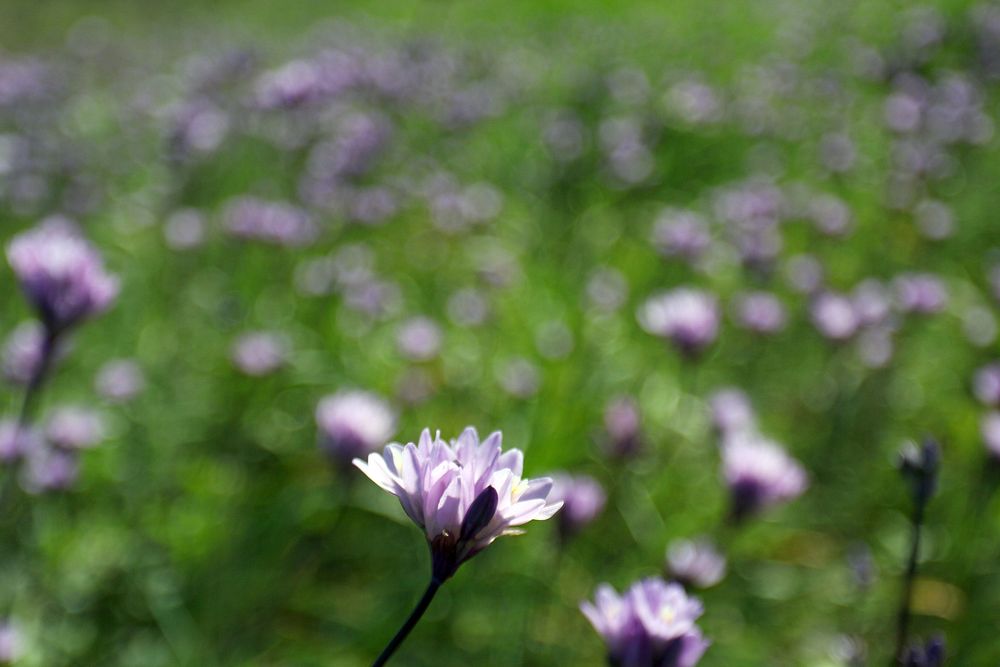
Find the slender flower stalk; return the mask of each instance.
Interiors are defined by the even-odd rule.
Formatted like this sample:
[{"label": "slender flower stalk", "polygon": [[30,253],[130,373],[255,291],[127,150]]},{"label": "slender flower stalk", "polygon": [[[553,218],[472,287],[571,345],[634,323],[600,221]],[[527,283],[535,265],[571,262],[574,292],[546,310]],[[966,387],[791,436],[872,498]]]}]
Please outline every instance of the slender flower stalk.
[{"label": "slender flower stalk", "polygon": [[549,499],[552,483],[548,478],[522,479],[523,455],[517,448],[502,452],[500,432],[495,432],[481,442],[475,429],[470,427],[449,444],[425,428],[417,444],[389,444],[382,454],[372,453],[366,461],[355,459],[354,464],[379,486],[399,499],[405,513],[424,530],[431,553],[431,580],[423,597],[402,627],[372,666],[384,665],[406,638],[426,610],[440,586],[455,574],[461,565],[482,551],[500,536],[521,533],[518,527],[531,521],[549,519],[563,504]]}]

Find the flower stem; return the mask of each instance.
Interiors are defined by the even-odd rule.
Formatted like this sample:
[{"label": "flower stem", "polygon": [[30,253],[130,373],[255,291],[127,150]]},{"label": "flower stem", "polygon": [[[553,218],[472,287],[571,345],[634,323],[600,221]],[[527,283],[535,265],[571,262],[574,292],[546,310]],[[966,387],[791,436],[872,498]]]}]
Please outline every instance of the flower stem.
[{"label": "flower stem", "polygon": [[389,659],[399,647],[419,621],[429,606],[442,583],[433,577],[425,592],[415,608],[406,621],[373,664],[373,667],[380,667],[386,664]]},{"label": "flower stem", "polygon": [[925,501],[919,498],[915,504],[912,526],[911,546],[904,581],[903,593],[898,614],[898,621],[896,641],[896,648],[893,661],[893,666],[903,664],[910,621],[910,607],[914,583],[917,572],[917,564],[921,541],[922,526],[924,519]]},{"label": "flower stem", "polygon": [[27,428],[32,417],[32,410],[50,369],[56,350],[59,335],[46,327],[46,332],[43,340],[39,365],[30,379],[25,391],[19,414],[17,425],[19,432]]}]

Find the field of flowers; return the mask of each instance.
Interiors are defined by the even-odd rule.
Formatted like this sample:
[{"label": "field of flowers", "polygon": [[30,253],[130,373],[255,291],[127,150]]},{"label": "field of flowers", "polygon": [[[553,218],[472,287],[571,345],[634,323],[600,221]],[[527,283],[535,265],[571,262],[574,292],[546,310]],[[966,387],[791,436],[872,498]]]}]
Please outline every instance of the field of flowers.
[{"label": "field of flowers", "polygon": [[410,666],[825,667],[875,665],[990,667],[1000,656],[1000,3],[945,1],[918,6],[900,2],[629,3],[392,1],[337,7],[305,2],[140,3],[9,0],[0,10],[0,661],[29,667],[290,666]]}]

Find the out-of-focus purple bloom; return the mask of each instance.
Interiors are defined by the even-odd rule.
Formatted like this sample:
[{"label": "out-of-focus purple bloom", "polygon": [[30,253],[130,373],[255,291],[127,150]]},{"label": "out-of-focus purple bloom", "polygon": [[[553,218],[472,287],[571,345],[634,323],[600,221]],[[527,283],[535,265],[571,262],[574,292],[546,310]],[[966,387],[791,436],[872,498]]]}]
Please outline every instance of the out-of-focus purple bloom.
[{"label": "out-of-focus purple bloom", "polygon": [[719,313],[717,300],[712,294],[692,288],[679,288],[653,296],[639,309],[638,318],[641,326],[650,333],[670,340],[686,355],[695,355],[712,343],[718,335],[719,321]]},{"label": "out-of-focus purple bloom", "polygon": [[173,111],[168,138],[169,146],[174,158],[184,158],[196,153],[212,153],[223,143],[230,126],[230,120],[226,112],[205,99],[197,99],[181,105]]},{"label": "out-of-focus purple bloom", "polygon": [[917,645],[913,645],[908,648],[902,660],[903,667],[942,667],[945,659],[945,648],[943,639],[938,637],[930,640],[925,646]]},{"label": "out-of-focus purple bloom", "polygon": [[811,255],[797,255],[788,259],[785,268],[785,272],[789,286],[797,292],[803,294],[814,294],[822,287],[824,278],[823,268],[819,261]]},{"label": "out-of-focus purple bloom", "polygon": [[893,282],[899,306],[904,312],[923,314],[934,314],[944,309],[948,301],[948,294],[944,285],[938,277],[930,274],[920,273],[908,273],[897,276]]},{"label": "out-of-focus purple bloom", "polygon": [[594,272],[588,281],[586,289],[589,302],[598,309],[605,312],[613,312],[622,306],[627,298],[628,288],[627,282],[620,272],[614,269],[605,267]]},{"label": "out-of-focus purple bloom", "polygon": [[99,371],[95,379],[95,389],[99,395],[111,402],[120,403],[128,402],[140,394],[145,390],[146,382],[144,374],[138,363],[131,359],[117,359],[106,362]]},{"label": "out-of-focus purple bloom", "polygon": [[853,225],[853,219],[850,209],[844,201],[832,195],[825,194],[810,199],[808,206],[808,213],[818,231],[829,236],[842,236],[850,232]]},{"label": "out-of-focus purple bloom", "polygon": [[540,325],[536,331],[535,342],[539,353],[543,358],[554,360],[566,358],[572,352],[574,344],[573,333],[567,324],[560,320],[551,320]]},{"label": "out-of-focus purple bloom", "polygon": [[549,478],[522,479],[523,455],[519,449],[502,451],[500,432],[495,432],[481,442],[474,428],[469,427],[451,445],[424,429],[417,444],[389,444],[382,455],[373,452],[366,462],[356,458],[354,462],[369,478],[384,490],[397,496],[406,514],[424,531],[432,552],[434,581],[442,582],[454,574],[460,565],[484,549],[500,536],[518,533],[517,527],[534,520],[551,518],[563,505],[549,500],[552,484]]},{"label": "out-of-focus purple bloom", "polygon": [[396,430],[396,415],[388,403],[375,394],[366,391],[348,390],[325,397],[318,403],[315,413],[320,448],[334,461],[340,465],[348,466],[354,458],[363,457],[386,445]]},{"label": "out-of-focus purple bloom", "polygon": [[61,331],[106,310],[119,293],[119,283],[116,277],[106,273],[98,251],[68,224],[53,221],[43,223],[33,229],[16,236],[7,247],[8,259],[26,295],[39,312],[40,317],[51,333]]},{"label": "out-of-focus purple bloom", "polygon": [[76,406],[65,406],[56,409],[48,418],[45,427],[45,437],[50,444],[60,449],[71,450],[85,449],[95,446],[104,437],[104,424],[100,414],[92,410]]},{"label": "out-of-focus purple bloom", "polygon": [[251,376],[264,376],[276,371],[287,363],[289,352],[287,341],[282,335],[271,332],[259,331],[241,335],[233,345],[231,354],[233,362],[241,372]]},{"label": "out-of-focus purple bloom", "polygon": [[232,200],[226,205],[223,217],[226,230],[236,237],[287,246],[301,246],[310,244],[318,237],[319,230],[315,223],[305,211],[290,204],[279,202],[272,202],[249,196],[242,196]]},{"label": "out-of-focus purple bloom", "polygon": [[695,212],[681,209],[669,208],[661,211],[654,224],[651,235],[652,242],[663,255],[670,257],[679,257],[690,261],[698,259],[710,248],[712,240],[708,225],[704,218]]},{"label": "out-of-focus purple bloom", "polygon": [[257,104],[264,109],[284,109],[298,107],[321,98],[322,94],[320,75],[318,68],[313,62],[297,60],[288,63],[279,68],[262,74],[256,85],[255,95]]},{"label": "out-of-focus purple bloom", "polygon": [[35,494],[69,489],[77,480],[79,472],[78,456],[76,452],[45,446],[34,447],[26,457],[27,464],[23,469],[23,484],[27,491]]},{"label": "out-of-focus purple bloom", "polygon": [[1000,406],[1000,363],[994,362],[977,369],[973,379],[973,390],[974,394],[979,401],[985,405],[993,407]]},{"label": "out-of-focus purple bloom", "polygon": [[669,112],[684,122],[694,125],[707,124],[717,122],[722,118],[724,108],[723,101],[715,90],[709,85],[694,79],[687,79],[673,84],[663,96],[663,103]]},{"label": "out-of-focus purple bloom", "polygon": [[811,319],[815,327],[824,337],[838,341],[848,339],[857,332],[859,325],[858,316],[850,299],[844,295],[832,292],[826,292],[817,296],[813,301],[810,308]]},{"label": "out-of-focus purple bloom", "polygon": [[580,606],[582,612],[601,636],[607,647],[610,664],[620,667],[694,667],[709,646],[695,622],[704,610],[699,600],[687,596],[682,586],[655,578],[647,578],[634,583],[625,595],[620,596],[607,584],[598,587],[594,602],[583,602]]},{"label": "out-of-focus purple bloom", "polygon": [[205,225],[204,216],[198,211],[194,209],[182,209],[172,213],[165,222],[163,231],[165,240],[168,247],[174,250],[189,250],[200,246],[203,242],[205,234]]},{"label": "out-of-focus purple bloom", "polygon": [[569,162],[577,158],[582,154],[586,144],[586,130],[582,122],[570,112],[561,111],[552,115],[545,124],[543,131],[543,139],[547,148],[554,158],[561,162]]},{"label": "out-of-focus purple bloom", "polygon": [[844,173],[850,171],[857,159],[857,149],[850,137],[842,133],[833,133],[823,136],[820,145],[820,161],[828,171],[835,173]]},{"label": "out-of-focus purple bloom", "polygon": [[886,98],[884,105],[884,116],[886,124],[891,130],[901,133],[910,133],[918,129],[921,120],[923,105],[919,99],[904,92],[895,92]]},{"label": "out-of-focus purple bloom", "polygon": [[433,375],[423,368],[417,367],[406,368],[395,384],[395,394],[401,402],[407,405],[418,405],[430,399],[437,390],[437,384]]},{"label": "out-of-focus purple bloom", "polygon": [[756,333],[765,334],[780,332],[785,326],[787,319],[785,308],[776,295],[768,292],[749,292],[738,296],[735,303],[735,311],[737,322],[744,328]]},{"label": "out-of-focus purple bloom", "polygon": [[724,437],[737,433],[753,431],[756,427],[756,416],[749,399],[745,392],[736,388],[724,388],[713,393],[709,399],[713,424],[718,433]]},{"label": "out-of-focus purple bloom", "polygon": [[881,324],[890,316],[892,307],[891,298],[885,285],[876,279],[866,279],[858,284],[851,293],[851,301],[860,326],[873,326]]},{"label": "out-of-focus purple bloom", "polygon": [[970,343],[978,347],[985,348],[991,345],[997,340],[998,332],[998,326],[997,321],[990,308],[980,305],[974,305],[965,309],[962,315],[962,326],[963,332]]},{"label": "out-of-focus purple bloom", "polygon": [[0,420],[0,462],[7,463],[20,458],[39,446],[41,439],[36,430],[30,427],[19,427],[17,421],[9,419]]},{"label": "out-of-focus purple bloom", "polygon": [[625,458],[635,455],[641,448],[642,443],[641,426],[641,416],[635,400],[626,396],[612,399],[604,409],[604,426],[607,436],[607,452],[617,458]]},{"label": "out-of-focus purple bloom", "polygon": [[571,475],[563,473],[551,474],[553,484],[549,499],[553,502],[562,502],[563,506],[557,517],[560,534],[564,539],[570,538],[596,519],[603,511],[606,501],[606,495],[601,485],[592,477],[585,475]]},{"label": "out-of-focus purple bloom", "polygon": [[990,411],[983,416],[980,421],[980,433],[986,448],[991,457],[1000,461],[1000,412]]},{"label": "out-of-focus purple bloom", "polygon": [[651,175],[655,166],[655,160],[644,139],[642,123],[636,118],[627,116],[608,118],[601,122],[599,129],[600,141],[611,172],[618,184],[626,187],[641,183]]},{"label": "out-of-focus purple bloom", "polygon": [[350,206],[349,216],[352,221],[368,225],[376,225],[384,223],[399,211],[399,202],[393,191],[388,188],[374,186],[360,189],[354,192]]},{"label": "out-of-focus purple bloom", "polygon": [[521,357],[516,357],[499,365],[497,369],[497,378],[504,391],[517,398],[528,398],[537,393],[541,382],[540,374],[537,366],[528,359]]},{"label": "out-of-focus purple bloom", "polygon": [[914,207],[913,214],[917,227],[925,237],[934,240],[941,240],[947,238],[953,234],[955,229],[955,221],[951,208],[942,202],[935,200],[928,199],[920,202]]},{"label": "out-of-focus purple bloom", "polygon": [[442,332],[440,326],[433,320],[427,317],[417,316],[409,319],[402,323],[397,332],[396,340],[399,351],[407,358],[413,361],[427,361],[436,357],[440,351],[442,340]]},{"label": "out-of-focus purple bloom", "polygon": [[13,664],[21,658],[24,652],[24,639],[21,631],[18,626],[9,620],[4,620],[0,622],[0,664]]},{"label": "out-of-focus purple bloom", "polygon": [[744,433],[728,438],[723,447],[723,473],[730,492],[732,517],[738,521],[757,513],[773,505],[790,500],[802,494],[808,486],[807,475],[799,463],[793,459],[777,444],[754,434]]},{"label": "out-of-focus purple bloom", "polygon": [[449,317],[456,325],[468,327],[482,326],[489,314],[489,304],[485,295],[475,288],[464,288],[457,291],[448,298],[447,309]]},{"label": "out-of-focus purple bloom", "polygon": [[884,326],[876,326],[862,331],[856,341],[857,350],[859,358],[863,364],[870,368],[883,368],[891,361],[894,351],[894,347],[891,328]]},{"label": "out-of-focus purple bloom", "polygon": [[45,333],[42,326],[34,321],[20,323],[8,337],[4,345],[2,356],[2,365],[4,378],[15,384],[28,384],[38,372],[41,366]]},{"label": "out-of-focus purple bloom", "polygon": [[703,538],[696,540],[677,540],[670,544],[667,551],[667,568],[671,576],[686,586],[694,586],[700,588],[709,588],[720,582],[725,576],[727,567],[725,558],[709,540]]}]

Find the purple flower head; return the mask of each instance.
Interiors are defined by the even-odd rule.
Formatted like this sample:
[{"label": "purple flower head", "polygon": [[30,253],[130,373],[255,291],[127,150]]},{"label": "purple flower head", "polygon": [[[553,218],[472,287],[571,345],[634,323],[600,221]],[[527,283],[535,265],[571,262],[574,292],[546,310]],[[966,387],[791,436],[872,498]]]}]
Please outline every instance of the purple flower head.
[{"label": "purple flower head", "polygon": [[985,446],[990,456],[995,460],[1000,461],[1000,412],[994,411],[990,411],[981,417],[980,426],[980,432]]},{"label": "purple flower head", "polygon": [[737,321],[742,327],[750,331],[761,334],[769,334],[779,332],[785,327],[787,316],[784,306],[777,296],[768,292],[749,292],[740,295],[736,300],[735,307],[735,313]]},{"label": "purple flower head", "polygon": [[713,425],[720,435],[724,437],[737,433],[752,431],[756,428],[756,416],[749,399],[745,392],[736,388],[724,388],[713,393],[709,400]]},{"label": "purple flower head", "polygon": [[637,403],[631,397],[623,396],[614,399],[607,404],[604,413],[604,425],[607,436],[607,448],[609,453],[617,458],[625,458],[635,455],[642,446],[641,417]]},{"label": "purple flower head", "polygon": [[386,444],[396,431],[396,415],[388,404],[378,396],[367,391],[347,390],[325,397],[317,405],[315,415],[319,437],[319,445],[337,464],[347,466],[354,458],[365,456]]},{"label": "purple flower head", "polygon": [[817,229],[822,233],[829,236],[842,236],[850,232],[853,225],[853,218],[849,208],[843,200],[833,195],[824,194],[811,199],[808,205],[808,212]]},{"label": "purple flower head", "polygon": [[947,238],[953,234],[956,226],[954,215],[950,207],[942,202],[935,200],[928,199],[920,202],[914,207],[913,214],[915,223],[923,236],[932,240],[941,240]]},{"label": "purple flower head", "polygon": [[858,315],[851,301],[848,297],[841,294],[830,292],[826,292],[819,295],[813,300],[810,310],[811,318],[815,327],[824,337],[836,341],[848,339],[856,333],[859,327]]},{"label": "purple flower head", "polygon": [[305,246],[315,241],[319,233],[319,229],[307,212],[289,203],[268,201],[250,196],[242,196],[232,200],[226,205],[223,215],[224,225],[229,233],[236,237],[284,246]]},{"label": "purple flower head", "polygon": [[973,391],[977,399],[986,406],[1000,406],[1000,362],[995,362],[986,365],[978,369],[975,373],[973,380]]},{"label": "purple flower head", "polygon": [[70,450],[85,449],[95,446],[104,436],[104,424],[100,414],[88,409],[76,406],[66,406],[55,409],[48,419],[45,428],[45,438],[52,445],[60,449]]},{"label": "purple flower head", "polygon": [[523,399],[528,398],[537,393],[541,383],[541,374],[536,364],[523,357],[516,357],[505,361],[497,366],[496,371],[497,380],[504,391],[514,397]]},{"label": "purple flower head", "polygon": [[98,372],[95,381],[95,389],[99,395],[111,402],[118,403],[128,402],[143,392],[145,388],[146,382],[142,369],[136,361],[129,359],[117,359],[105,363]]},{"label": "purple flower head", "polygon": [[942,310],[947,305],[948,294],[944,285],[938,277],[930,274],[916,273],[909,273],[898,276],[893,282],[899,306],[905,312],[921,314],[933,314]]},{"label": "purple flower head", "polygon": [[21,631],[18,626],[8,620],[4,620],[0,622],[0,664],[13,664],[20,659],[24,652],[24,638]]},{"label": "purple flower head", "polygon": [[943,639],[937,637],[932,639],[924,646],[918,644],[910,646],[906,651],[902,661],[903,667],[943,667],[945,656],[945,647]]},{"label": "purple flower head", "polygon": [[809,484],[805,470],[777,444],[754,434],[743,433],[726,439],[723,449],[723,473],[731,496],[731,515],[735,521],[739,521],[773,505],[790,500],[802,494]]},{"label": "purple flower head", "polygon": [[425,533],[432,552],[434,578],[440,583],[451,577],[461,564],[484,549],[500,536],[519,533],[518,527],[531,521],[549,519],[563,504],[548,500],[553,482],[549,478],[522,479],[523,455],[517,448],[502,452],[500,432],[495,432],[481,442],[475,429],[470,427],[449,444],[425,428],[417,444],[389,444],[382,454],[372,453],[366,462],[356,458],[353,463],[381,488],[397,496],[405,512]]},{"label": "purple flower head", "polygon": [[686,586],[694,586],[700,588],[709,588],[720,582],[726,574],[726,559],[711,542],[706,539],[696,540],[677,540],[670,544],[667,551],[667,568],[671,576]]},{"label": "purple flower head", "polygon": [[199,210],[187,208],[175,211],[168,217],[164,224],[163,233],[167,246],[173,250],[180,251],[194,249],[203,243],[205,235],[205,221],[204,216]]},{"label": "purple flower head", "polygon": [[280,335],[272,332],[259,331],[245,334],[239,337],[233,345],[231,354],[233,362],[240,371],[247,375],[254,376],[265,376],[277,371],[287,363],[289,352],[287,341]]},{"label": "purple flower head", "polygon": [[119,293],[119,280],[105,271],[98,251],[68,224],[53,221],[42,223],[33,229],[16,236],[7,247],[8,259],[24,291],[49,331],[59,332],[106,310]]},{"label": "purple flower head", "polygon": [[590,276],[586,286],[586,291],[589,303],[598,310],[609,313],[618,310],[626,300],[628,291],[628,284],[620,272],[610,267],[605,267],[597,270]]},{"label": "purple flower head", "polygon": [[27,455],[27,465],[23,470],[23,484],[27,491],[34,494],[66,490],[73,486],[79,474],[79,469],[77,453],[72,451],[45,446],[34,447]]},{"label": "purple flower head", "polygon": [[890,316],[892,307],[891,299],[887,289],[883,283],[875,279],[866,279],[859,283],[853,290],[851,294],[851,300],[859,324],[863,326],[874,326],[882,323]]},{"label": "purple flower head", "polygon": [[689,288],[680,288],[650,297],[640,309],[638,317],[641,326],[650,333],[671,340],[686,356],[693,356],[700,352],[714,341],[718,335],[719,315],[717,300],[713,295],[700,290]]},{"label": "purple flower head", "polygon": [[823,165],[828,171],[835,173],[849,172],[856,162],[857,150],[851,138],[845,134],[839,133],[832,133],[824,136],[821,141],[820,148],[820,158]]},{"label": "purple flower head", "polygon": [[822,265],[816,258],[810,255],[796,255],[788,259],[785,268],[786,278],[791,288],[802,294],[814,294],[822,287],[824,278]]},{"label": "purple flower head", "polygon": [[485,294],[475,288],[461,288],[450,296],[447,303],[447,309],[449,317],[453,323],[465,327],[474,327],[482,325],[488,317],[490,309],[489,302]]},{"label": "purple flower head", "polygon": [[701,602],[687,595],[679,584],[666,582],[656,577],[635,582],[625,595],[620,596],[607,584],[598,587],[594,603],[584,601],[579,608],[604,640],[608,650],[609,663],[617,667],[694,667],[709,646],[695,622],[703,611]]},{"label": "purple flower head", "polygon": [[668,257],[678,257],[691,261],[699,258],[710,248],[712,240],[707,223],[702,216],[694,212],[681,209],[667,208],[660,213],[652,229],[652,242],[662,254]]},{"label": "purple flower head", "polygon": [[560,534],[564,539],[570,538],[598,517],[603,511],[606,501],[606,495],[601,485],[592,476],[562,474],[552,474],[552,488],[549,499],[554,502],[562,502],[563,506],[557,517]]},{"label": "purple flower head", "polygon": [[25,455],[38,446],[41,440],[39,435],[32,427],[21,428],[15,420],[6,419],[0,421],[0,463],[6,463],[14,461]]},{"label": "purple flower head", "polygon": [[437,356],[441,348],[442,332],[440,326],[433,320],[427,317],[420,316],[407,319],[400,327],[397,333],[397,345],[401,353],[407,358],[414,361],[428,361]]},{"label": "purple flower head", "polygon": [[35,321],[20,323],[10,334],[4,344],[2,355],[2,364],[3,376],[9,381],[16,384],[26,385],[32,380],[41,368],[45,335],[44,328]]}]

